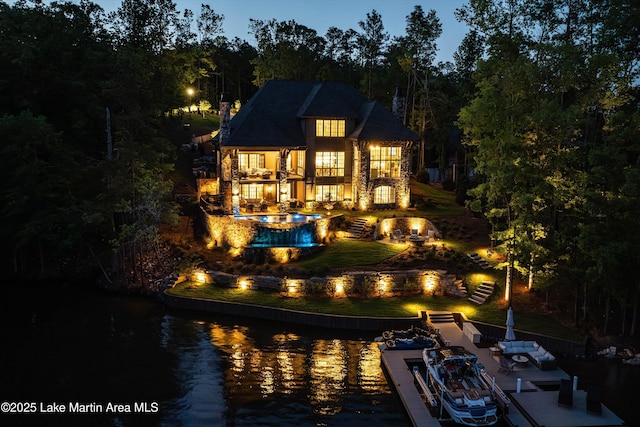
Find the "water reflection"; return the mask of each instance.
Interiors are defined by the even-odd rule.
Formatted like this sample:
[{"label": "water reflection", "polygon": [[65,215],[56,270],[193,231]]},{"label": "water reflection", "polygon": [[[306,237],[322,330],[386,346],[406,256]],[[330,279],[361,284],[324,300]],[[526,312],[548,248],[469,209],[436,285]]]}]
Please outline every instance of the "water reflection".
[{"label": "water reflection", "polygon": [[342,390],[346,388],[345,382],[347,375],[347,364],[349,356],[344,345],[338,340],[319,340],[313,344],[310,363],[309,362],[310,390],[309,399],[314,413],[321,415],[332,415],[340,411],[339,398]]},{"label": "water reflection", "polygon": [[272,334],[268,338],[263,335],[254,340],[249,329],[236,326],[230,327],[215,323],[207,324],[210,335],[210,342],[223,360],[228,360],[229,366],[225,373],[225,383],[232,386],[227,389],[227,398],[232,410],[243,412],[246,407],[258,408],[271,406],[272,400],[291,399],[295,405],[307,405],[312,415],[322,417],[330,417],[342,412],[346,394],[356,393],[381,394],[393,398],[380,366],[379,351],[374,343],[359,340],[327,339],[310,340],[292,332],[281,332]]},{"label": "water reflection", "polygon": [[[6,298],[14,302],[10,308],[0,313],[0,338],[3,342],[3,356],[11,362],[0,365],[3,386],[0,390],[1,401],[124,402],[159,402],[159,413],[143,415],[105,414],[74,418],[69,414],[34,424],[39,425],[64,424],[68,426],[298,426],[383,424],[408,425],[401,403],[388,386],[380,366],[378,348],[369,340],[361,340],[352,334],[243,319],[164,310],[162,306],[152,301],[108,296],[86,292],[38,289],[26,295],[17,291]],[[36,419],[14,418],[7,424],[0,413],[0,425],[27,425]]]}]

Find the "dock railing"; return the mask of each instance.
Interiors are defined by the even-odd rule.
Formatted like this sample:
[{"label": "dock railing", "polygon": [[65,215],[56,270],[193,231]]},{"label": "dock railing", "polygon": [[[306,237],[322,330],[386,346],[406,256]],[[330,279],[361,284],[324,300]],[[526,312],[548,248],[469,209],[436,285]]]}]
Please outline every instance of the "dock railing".
[{"label": "dock railing", "polygon": [[437,400],[429,389],[424,378],[422,376],[420,372],[418,366],[413,367],[413,371],[414,377],[416,381],[423,393],[427,401],[432,408],[436,408],[438,404]]},{"label": "dock railing", "polygon": [[499,386],[495,382],[495,378],[491,377],[483,368],[480,373],[484,379],[487,383],[492,385],[492,389],[496,396],[498,401],[502,406],[503,412],[507,413],[511,402],[510,400]]}]

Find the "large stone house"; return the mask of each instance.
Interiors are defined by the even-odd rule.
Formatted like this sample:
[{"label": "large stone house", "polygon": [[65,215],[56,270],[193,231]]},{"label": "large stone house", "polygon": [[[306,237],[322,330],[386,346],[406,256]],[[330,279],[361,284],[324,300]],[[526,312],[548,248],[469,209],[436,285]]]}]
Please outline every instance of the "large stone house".
[{"label": "large stone house", "polygon": [[[221,124],[218,139],[220,150],[218,169],[220,179],[219,186],[225,210],[232,213],[277,206],[281,212],[297,206],[311,208],[338,204],[343,207],[364,210],[379,208],[405,208],[409,206],[410,194],[409,183],[411,146],[420,139],[416,134],[405,127],[399,119],[377,102],[368,100],[354,88],[343,83],[287,81],[268,81],[230,120],[230,99],[224,94],[220,105]],[[400,109],[403,102],[395,99]]]}]

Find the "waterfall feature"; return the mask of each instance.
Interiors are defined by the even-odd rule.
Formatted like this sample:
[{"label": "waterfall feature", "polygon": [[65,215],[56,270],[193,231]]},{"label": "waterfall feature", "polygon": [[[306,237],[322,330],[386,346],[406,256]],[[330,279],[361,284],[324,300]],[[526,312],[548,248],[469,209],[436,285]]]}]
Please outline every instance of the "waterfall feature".
[{"label": "waterfall feature", "polygon": [[254,247],[301,247],[318,246],[315,237],[315,227],[313,223],[308,223],[289,226],[284,226],[280,227],[261,225],[257,226],[257,234],[251,244]]}]

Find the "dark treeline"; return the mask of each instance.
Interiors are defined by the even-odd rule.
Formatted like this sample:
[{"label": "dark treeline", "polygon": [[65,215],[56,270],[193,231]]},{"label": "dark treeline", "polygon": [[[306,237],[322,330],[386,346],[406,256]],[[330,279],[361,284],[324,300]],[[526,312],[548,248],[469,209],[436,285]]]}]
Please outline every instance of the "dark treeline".
[{"label": "dark treeline", "polygon": [[[223,90],[244,104],[267,79],[327,80],[347,82],[388,106],[397,86],[406,94],[405,123],[423,137],[424,144],[414,149],[414,171],[419,180],[427,179],[426,168],[449,171],[444,185],[456,190],[459,201],[490,220],[496,250],[508,256],[507,265],[548,296],[574,294],[574,300],[566,303],[576,322],[588,320],[592,304],[619,315],[621,332],[635,334],[638,312],[640,248],[640,117],[638,109],[639,12],[637,2],[618,0],[472,0],[456,14],[470,28],[450,63],[434,63],[442,27],[436,14],[417,5],[406,19],[405,35],[392,37],[384,30],[383,17],[374,10],[354,22],[354,29],[331,28],[323,35],[294,21],[247,19],[254,42],[224,37],[224,17],[205,4],[199,11],[181,10],[170,0],[124,0],[119,9],[107,14],[96,4],[84,0],[79,3],[0,2],[0,128],[2,158],[2,230],[3,268],[14,273],[40,275],[75,275],[86,265],[97,265],[111,281],[117,275],[142,284],[149,281],[141,262],[158,254],[158,224],[177,220],[178,210],[171,198],[175,148],[166,137],[166,126],[174,119],[169,112],[193,100],[215,106]],[[455,161],[454,175],[447,168]]]}]

